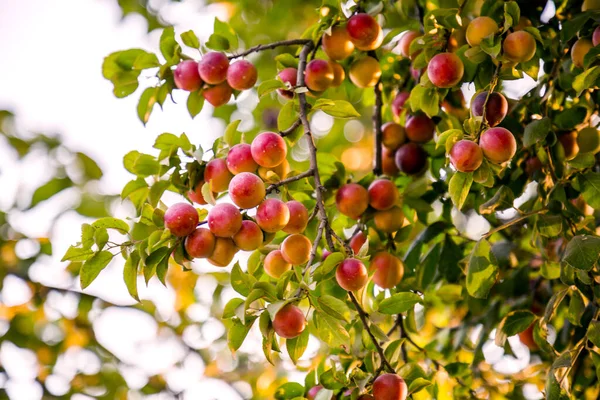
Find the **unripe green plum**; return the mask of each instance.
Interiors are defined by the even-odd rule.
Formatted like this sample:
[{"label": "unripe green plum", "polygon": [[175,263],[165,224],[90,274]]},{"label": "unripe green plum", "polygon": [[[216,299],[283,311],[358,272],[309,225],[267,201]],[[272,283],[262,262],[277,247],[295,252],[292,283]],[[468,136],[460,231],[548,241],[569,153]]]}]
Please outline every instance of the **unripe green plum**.
[{"label": "unripe green plum", "polygon": [[377,83],[382,73],[379,62],[374,57],[366,56],[354,62],[350,67],[349,74],[350,79],[354,84],[360,88],[374,87]]},{"label": "unripe green plum", "polygon": [[220,267],[225,267],[229,265],[233,259],[237,251],[237,249],[232,239],[230,238],[216,237],[215,247],[213,253],[208,259],[208,260],[212,265]]},{"label": "unripe green plum", "polygon": [[431,82],[436,86],[440,88],[450,88],[456,86],[461,81],[464,74],[464,66],[462,61],[456,54],[447,52],[435,55],[430,61],[427,68],[428,76]]},{"label": "unripe green plum", "polygon": [[293,200],[286,203],[286,204],[290,213],[290,217],[288,223],[283,229],[284,232],[290,234],[301,233],[305,230],[308,223],[308,217],[309,219],[308,211],[304,204],[298,201]]},{"label": "unripe green plum", "polygon": [[331,86],[334,80],[334,72],[332,67],[327,61],[320,59],[314,59],[307,64],[305,71],[305,84],[311,91],[320,92],[326,90]]},{"label": "unripe green plum", "polygon": [[392,103],[391,108],[393,114],[395,118],[398,118],[401,114],[404,108],[404,106],[406,102],[409,98],[410,97],[410,93],[406,91],[402,91],[397,93]]},{"label": "unripe green plum", "polygon": [[246,209],[254,208],[262,202],[266,195],[265,183],[255,174],[248,172],[243,172],[234,176],[229,185],[229,194],[234,204],[241,208]]},{"label": "unripe green plum", "polygon": [[225,81],[227,77],[227,72],[229,65],[229,60],[225,54],[220,52],[207,52],[202,58],[198,64],[198,68],[199,74],[203,81],[211,85],[216,85]]},{"label": "unripe green plum", "polygon": [[284,161],[287,155],[287,146],[284,139],[276,133],[272,132],[263,132],[254,138],[251,145],[251,153],[253,158],[258,165],[263,167],[270,168],[276,167]]},{"label": "unripe green plum", "polygon": [[395,154],[396,150],[391,150],[384,146],[382,149],[382,170],[384,174],[388,176],[393,177],[397,176],[399,172],[398,166],[396,164],[395,158]]},{"label": "unripe green plum", "polygon": [[164,223],[166,228],[169,229],[172,234],[179,237],[183,237],[192,233],[196,228],[199,222],[199,216],[197,210],[189,204],[185,203],[176,203],[168,208],[164,215]]},{"label": "unripe green plum", "polygon": [[404,215],[402,210],[399,206],[395,206],[390,209],[378,211],[375,214],[373,219],[376,228],[380,231],[387,233],[392,233],[397,231],[403,226],[404,220]]},{"label": "unripe green plum", "polygon": [[238,90],[247,90],[252,88],[255,84],[257,80],[257,71],[255,66],[250,62],[246,60],[240,60],[230,65],[227,71],[227,82],[231,88]]},{"label": "unripe green plum", "polygon": [[243,220],[242,225],[240,229],[233,237],[234,242],[236,246],[240,249],[244,251],[252,251],[257,249],[263,244],[264,236],[263,232],[255,222],[248,220]]},{"label": "unripe green plum", "polygon": [[273,250],[265,256],[264,265],[264,269],[267,274],[271,277],[276,279],[280,278],[283,274],[291,269],[292,265],[284,258],[281,250]]},{"label": "unripe green plum", "polygon": [[290,217],[290,213],[287,205],[280,200],[274,198],[270,198],[263,201],[258,207],[255,218],[258,225],[266,232],[276,232],[281,230],[288,224]]},{"label": "unripe green plum", "polygon": [[342,65],[336,62],[332,61],[328,61],[328,63],[332,69],[334,73],[334,78],[332,84],[331,82],[331,87],[339,87],[343,82],[345,78],[345,73],[344,69]]},{"label": "unripe green plum", "polygon": [[355,47],[351,40],[349,35],[345,26],[337,25],[331,28],[331,36],[325,33],[322,38],[322,48],[325,53],[331,60],[338,61],[342,60],[351,55]]},{"label": "unripe green plum", "polygon": [[582,12],[593,10],[599,10],[600,8],[600,0],[584,0],[582,4],[582,9],[581,7]]},{"label": "unripe green plum", "polygon": [[470,46],[479,46],[482,40],[487,37],[496,33],[499,29],[498,24],[491,18],[486,16],[482,16],[476,18],[471,21],[467,27],[466,34],[466,39]]},{"label": "unripe green plum", "polygon": [[365,244],[367,240],[367,236],[361,231],[360,231],[355,234],[352,237],[349,242],[349,244],[352,249],[354,254],[358,254],[363,245]]},{"label": "unripe green plum", "polygon": [[414,31],[406,31],[401,37],[398,43],[398,48],[402,56],[413,59],[421,51],[414,52],[414,54],[410,54],[410,46],[414,40],[422,36],[422,34],[418,32]]},{"label": "unripe green plum", "polygon": [[526,31],[516,31],[507,35],[503,43],[503,52],[505,57],[511,61],[518,63],[530,61],[534,57],[536,50],[536,43],[534,37]]},{"label": "unripe green plum", "polygon": [[281,338],[292,339],[300,335],[304,331],[306,324],[306,320],[304,314],[297,306],[290,304],[286,304],[277,312],[273,321],[273,327],[275,331]]},{"label": "unripe green plum", "polygon": [[484,91],[476,95],[471,101],[471,111],[473,116],[478,117],[482,117],[483,115],[484,103],[485,105],[485,119],[488,125],[491,127],[497,126],[505,117],[508,111],[508,103],[505,97],[501,93],[493,92],[490,94],[486,105],[486,100],[488,97],[488,92]]},{"label": "unripe green plum", "polygon": [[179,63],[173,73],[174,79],[175,84],[177,88],[191,92],[199,90],[203,83],[203,82],[198,71],[198,62],[191,60],[184,60]]},{"label": "unripe green plum", "polygon": [[242,216],[238,208],[228,203],[216,204],[209,212],[207,218],[209,230],[217,237],[227,237],[229,238],[235,235],[242,227]]},{"label": "unripe green plum", "polygon": [[592,41],[586,38],[581,38],[574,43],[571,49],[571,58],[574,65],[582,69],[584,65],[584,59],[587,54],[594,46]]},{"label": "unripe green plum", "polygon": [[338,266],[336,270],[336,280],[343,289],[349,291],[357,291],[363,288],[367,283],[369,279],[367,269],[361,261],[353,258],[349,258],[342,261]]},{"label": "unripe green plum", "polygon": [[368,51],[377,49],[383,41],[383,32],[381,27],[373,17],[365,13],[359,13],[352,16],[348,21],[346,28],[350,39],[357,49],[364,51]]},{"label": "unripe green plum", "polygon": [[406,141],[407,137],[404,127],[396,123],[392,122],[388,122],[381,127],[382,133],[382,144],[388,148],[394,150],[396,149]]},{"label": "unripe green plum", "polygon": [[402,279],[404,272],[403,262],[397,257],[387,252],[379,252],[370,260],[370,269],[373,274],[372,278],[374,283],[381,288],[386,289],[390,289],[399,284]]},{"label": "unripe green plum", "polygon": [[483,161],[483,153],[481,148],[475,142],[468,140],[461,140],[455,143],[450,152],[450,160],[453,166],[460,172],[472,172],[478,169],[481,165]]},{"label": "unripe green plum", "polygon": [[396,165],[400,171],[408,175],[417,175],[423,172],[427,165],[427,154],[421,146],[415,143],[406,143],[397,150],[395,154],[395,161]]},{"label": "unripe green plum", "polygon": [[312,245],[311,241],[305,236],[301,234],[292,234],[283,241],[281,245],[281,250],[283,258],[289,263],[293,265],[302,265],[309,261]]},{"label": "unripe green plum", "polygon": [[[284,84],[289,83],[294,88],[297,84],[297,80],[298,70],[292,67],[288,67],[279,72],[278,77]],[[291,100],[294,96],[294,92],[292,90],[282,89],[277,89],[277,92],[283,97]]]},{"label": "unripe green plum", "polygon": [[386,210],[391,208],[399,201],[399,192],[394,183],[386,179],[377,179],[371,183],[368,189],[369,201],[370,206],[377,210]]},{"label": "unripe green plum", "polygon": [[596,128],[588,127],[579,131],[577,135],[577,144],[581,153],[592,153],[594,154],[600,151],[600,132]]},{"label": "unripe green plum", "polygon": [[426,115],[421,113],[409,117],[406,121],[405,128],[406,135],[410,141],[418,143],[425,143],[430,141],[434,137],[435,131],[435,125],[432,119]]},{"label": "unripe green plum", "polygon": [[205,182],[210,183],[211,189],[215,192],[223,192],[228,190],[229,184],[233,176],[229,170],[226,161],[222,159],[218,158],[210,161],[207,164],[204,171],[204,178]]},{"label": "unripe green plum", "polygon": [[356,183],[348,183],[339,188],[336,194],[336,203],[338,211],[350,218],[357,219],[365,212],[368,207],[369,198],[367,189]]},{"label": "unripe green plum", "polygon": [[564,151],[564,156],[566,160],[571,160],[578,155],[580,150],[577,139],[577,132],[573,131],[574,132],[565,133],[558,136],[558,140]]},{"label": "unripe green plum", "polygon": [[387,373],[379,376],[373,383],[373,393],[375,400],[406,400],[408,393],[408,389],[404,380],[396,374]]},{"label": "unripe green plum", "polygon": [[495,127],[484,131],[480,138],[479,144],[486,158],[493,163],[500,164],[509,161],[515,155],[517,146],[515,138],[509,130],[501,127]]},{"label": "unripe green plum", "polygon": [[224,105],[228,103],[233,93],[231,87],[226,83],[228,82],[224,82],[219,84],[203,90],[203,97],[214,107],[218,107]]},{"label": "unripe green plum", "polygon": [[251,149],[251,145],[242,143],[241,144],[237,144],[230,148],[226,160],[227,166],[230,172],[235,175],[244,172],[248,172],[253,173],[257,171],[258,165],[253,159]]},{"label": "unripe green plum", "polygon": [[191,234],[186,237],[185,244],[185,248],[188,255],[194,258],[206,258],[211,256],[214,251],[216,240],[215,236],[207,229],[201,227],[194,230]]}]

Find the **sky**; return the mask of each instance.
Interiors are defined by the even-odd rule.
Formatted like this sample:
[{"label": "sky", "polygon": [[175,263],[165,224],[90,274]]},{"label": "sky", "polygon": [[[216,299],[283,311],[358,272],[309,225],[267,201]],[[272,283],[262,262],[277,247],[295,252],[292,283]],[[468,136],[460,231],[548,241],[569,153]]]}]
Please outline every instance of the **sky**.
[{"label": "sky", "polygon": [[[135,47],[156,51],[160,31],[147,35],[145,19],[132,15],[122,21],[115,0],[0,0],[0,87],[0,108],[15,111],[22,128],[28,130],[62,134],[67,144],[90,155],[98,161],[106,174],[99,187],[107,194],[117,194],[131,177],[122,167],[122,156],[132,149],[151,153],[155,137],[162,132],[187,133],[191,140],[207,148],[224,129],[222,122],[210,119],[211,108],[207,104],[200,115],[191,120],[185,105],[185,94],[175,91],[174,96],[178,104],[166,103],[163,111],[156,110],[145,128],[137,118],[136,107],[139,94],[121,100],[112,95],[112,85],[101,76],[102,58],[114,51]],[[187,394],[183,398],[198,399],[200,394],[218,393],[219,400],[239,400],[241,396],[227,386],[214,380],[201,378],[202,362],[198,356],[184,354],[181,339],[174,336],[158,337],[156,322],[150,317],[134,310],[108,309],[95,322],[95,328],[99,339],[115,354],[133,366],[124,373],[132,387],[143,385],[146,376],[169,368],[175,361],[183,361],[186,367],[174,370],[169,375],[169,384]],[[0,363],[11,366],[10,380],[0,375],[0,388],[4,387],[15,400],[38,400],[41,396],[40,388],[31,383],[32,355],[4,342],[0,350]],[[55,255],[52,261],[32,267],[32,277],[50,285],[64,285],[68,278],[60,259],[67,247],[79,240],[79,227],[83,220],[72,212],[59,218],[54,237]],[[162,6],[161,12],[167,20],[176,22],[176,32],[193,29],[201,39],[208,37],[215,16],[225,17],[221,8],[213,6],[200,11],[196,2],[184,1],[180,4]],[[121,265],[113,265],[108,267],[90,287],[88,292],[118,304],[133,304],[121,279]],[[17,196],[23,181],[28,189],[21,196],[27,195],[45,179],[36,166],[11,171],[11,160],[0,153],[0,170],[12,172],[0,176],[0,186]],[[12,216],[14,224],[32,237],[48,235],[49,220],[43,218],[47,209],[41,206],[37,211]],[[171,316],[175,295],[153,279],[148,289],[140,284],[141,298],[151,298],[157,304],[160,314],[167,319]],[[31,296],[21,282],[13,281],[12,297],[0,299],[6,303],[19,303]],[[69,381],[58,373],[49,380],[58,395]],[[67,357],[65,371],[88,359],[80,353]],[[55,299],[67,313],[74,303],[72,298]],[[259,336],[251,336],[247,347],[260,346]],[[219,321],[210,321],[214,333],[223,328]],[[200,304],[196,310],[200,316],[205,312]],[[527,355],[521,355],[521,362],[530,360]],[[160,6],[163,1],[157,0],[151,3]]]}]

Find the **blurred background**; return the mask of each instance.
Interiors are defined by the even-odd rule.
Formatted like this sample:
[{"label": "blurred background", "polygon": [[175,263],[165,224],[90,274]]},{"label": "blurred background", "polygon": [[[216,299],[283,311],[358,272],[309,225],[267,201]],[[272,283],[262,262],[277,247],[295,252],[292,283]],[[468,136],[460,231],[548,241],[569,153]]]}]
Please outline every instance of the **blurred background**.
[{"label": "blurred background", "polygon": [[[167,101],[162,111],[155,111],[145,128],[136,115],[138,94],[121,100],[114,97],[111,83],[102,77],[101,68],[104,57],[117,50],[139,48],[158,53],[159,26],[174,25],[177,34],[192,29],[202,41],[209,37],[215,17],[245,26],[246,42],[261,43],[297,37],[319,16],[311,17],[321,0],[215,2],[152,0],[0,0],[0,111],[0,150],[0,379],[0,398],[21,399],[61,398],[84,399],[229,399],[273,398],[272,390],[283,380],[304,381],[302,370],[318,361],[318,342],[312,338],[296,372],[285,352],[277,369],[264,362],[259,329],[254,329],[234,359],[226,345],[226,328],[219,318],[222,307],[234,294],[221,270],[198,262],[193,269],[201,275],[170,268],[167,289],[155,279],[138,285],[141,304],[131,299],[122,281],[122,264],[114,261],[82,295],[77,277],[78,263],[60,262],[65,250],[79,239],[81,224],[109,214],[124,218],[134,215],[133,208],[117,196],[132,176],[123,168],[122,157],[132,149],[150,153],[157,134],[186,132],[191,141],[207,149],[226,127],[225,120],[242,119],[241,130],[259,129],[255,121],[260,112],[263,126],[272,124],[277,114],[271,115],[268,105],[257,108],[258,98],[252,90],[239,97],[225,118],[213,118],[213,109],[209,105],[193,120],[184,105],[186,94],[175,91],[173,102]],[[312,120],[317,138],[335,129],[345,143],[356,143],[339,157],[351,169],[370,169],[372,144],[361,121],[340,122],[318,112]],[[529,351],[517,341],[510,361],[490,348],[488,361],[508,373],[519,371],[529,364]],[[525,93],[535,82],[531,79],[515,83],[514,99]],[[270,67],[259,74],[274,74],[273,55],[260,56]],[[306,155],[301,142],[291,155],[300,162]],[[294,15],[307,15],[301,26],[291,23]],[[359,99],[366,108],[372,106],[372,98]],[[465,97],[470,99],[473,90],[465,86]],[[470,216],[457,216],[465,226]],[[490,227],[473,225],[483,233]],[[140,87],[151,85],[141,77]]]}]

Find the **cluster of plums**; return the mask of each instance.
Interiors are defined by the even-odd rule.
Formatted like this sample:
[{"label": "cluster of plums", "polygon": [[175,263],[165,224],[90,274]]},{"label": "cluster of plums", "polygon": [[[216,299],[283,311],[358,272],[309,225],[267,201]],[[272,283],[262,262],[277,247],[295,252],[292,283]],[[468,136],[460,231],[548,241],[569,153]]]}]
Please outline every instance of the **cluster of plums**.
[{"label": "cluster of plums", "polygon": [[[358,397],[357,400],[405,400],[408,395],[408,389],[404,380],[396,374],[386,373],[377,377],[373,383],[372,390],[372,394],[363,394]],[[308,400],[314,400],[319,392],[323,389],[323,386],[317,385],[308,390],[307,395]],[[348,390],[344,395],[343,399],[350,398],[352,391]]]},{"label": "cluster of plums", "polygon": [[475,117],[481,117],[485,118],[485,122],[489,128],[484,131],[479,138],[479,143],[465,139],[459,141],[454,144],[449,154],[452,165],[460,172],[472,172],[476,170],[482,165],[484,155],[488,161],[497,164],[501,164],[511,160],[516,152],[516,141],[513,135],[509,130],[496,126],[503,120],[507,113],[508,109],[508,103],[505,97],[501,93],[495,92],[489,93],[486,90],[475,95],[471,102],[471,114]]},{"label": "cluster of plums", "polygon": [[255,84],[257,80],[257,71],[255,66],[250,62],[246,60],[240,60],[231,64],[228,58],[224,53],[218,52],[207,52],[199,62],[192,60],[185,60],[180,62],[174,70],[174,81],[177,88],[192,92],[202,90],[202,94],[206,101],[216,107],[224,105],[229,101],[234,90],[247,90],[252,88]]}]

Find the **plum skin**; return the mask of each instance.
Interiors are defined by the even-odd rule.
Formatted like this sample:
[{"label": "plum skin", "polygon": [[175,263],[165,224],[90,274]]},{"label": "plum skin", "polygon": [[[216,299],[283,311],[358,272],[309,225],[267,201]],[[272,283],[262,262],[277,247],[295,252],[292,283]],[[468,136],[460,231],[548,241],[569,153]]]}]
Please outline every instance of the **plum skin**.
[{"label": "plum skin", "polygon": [[249,209],[258,206],[264,199],[266,195],[266,189],[263,181],[255,174],[248,172],[243,172],[234,176],[229,185],[229,194],[234,204],[243,209]]},{"label": "plum skin", "polygon": [[461,81],[464,74],[464,66],[462,61],[455,53],[441,53],[434,56],[430,61],[427,68],[428,75],[431,82],[436,86],[440,88],[450,88],[455,86]]},{"label": "plum skin", "polygon": [[389,289],[394,287],[400,283],[404,274],[404,268],[400,259],[389,253],[383,251],[375,254],[370,262],[370,269],[373,273],[373,282],[378,286],[384,289]]},{"label": "plum skin", "polygon": [[255,85],[258,76],[256,67],[250,62],[246,60],[239,60],[228,67],[227,72],[227,81],[230,87],[237,90],[247,90],[251,88]]},{"label": "plum skin", "polygon": [[374,87],[377,83],[382,73],[379,62],[374,57],[367,56],[352,63],[349,72],[350,81],[360,88]]},{"label": "plum skin", "polygon": [[450,160],[453,166],[460,172],[472,172],[478,169],[481,165],[483,161],[483,154],[482,150],[475,142],[467,140],[461,140],[455,143],[450,152]]},{"label": "plum skin", "polygon": [[356,48],[364,51],[375,50],[380,46],[383,40],[383,32],[381,27],[373,17],[365,13],[358,13],[351,17],[348,21],[346,28],[350,39]]},{"label": "plum skin", "polygon": [[[497,126],[506,117],[508,110],[508,103],[505,97],[501,93],[493,92],[488,96],[488,92],[485,91],[475,95],[471,102],[471,111],[473,116],[478,117],[483,116],[484,103],[485,105],[485,119],[488,126],[493,127]],[[487,98],[487,104],[485,103]]]},{"label": "plum skin", "polygon": [[510,160],[515,155],[517,146],[515,138],[509,130],[501,127],[495,127],[484,131],[479,140],[479,144],[486,158],[492,162],[497,164],[501,164]]},{"label": "plum skin", "polygon": [[196,229],[186,237],[185,244],[185,248],[188,255],[194,258],[206,258],[211,256],[214,251],[216,240],[215,236],[207,229],[201,227]]},{"label": "plum skin", "polygon": [[281,250],[273,250],[267,254],[264,260],[264,269],[267,274],[271,277],[276,279],[280,278],[283,274],[291,269],[291,264],[285,260]]},{"label": "plum skin", "polygon": [[409,117],[406,122],[405,127],[405,131],[406,135],[410,141],[418,143],[425,143],[433,139],[435,132],[435,125],[432,119],[424,114],[418,114]]},{"label": "plum skin", "polygon": [[164,215],[164,219],[165,227],[170,230],[173,235],[180,237],[186,236],[192,233],[196,228],[199,222],[199,216],[197,210],[192,205],[185,203],[176,203],[168,208]]},{"label": "plum skin", "polygon": [[373,394],[375,399],[388,400],[405,400],[408,392],[407,386],[404,380],[396,374],[388,373],[379,376],[373,383]]},{"label": "plum skin", "polygon": [[345,26],[337,25],[331,29],[331,36],[325,33],[322,38],[322,49],[331,60],[336,61],[340,61],[351,55],[355,47],[351,40],[349,35]]},{"label": "plum skin", "polygon": [[281,338],[292,339],[300,335],[304,331],[306,324],[306,320],[304,314],[297,306],[290,304],[285,304],[275,315],[273,322],[273,327],[275,331]]},{"label": "plum skin", "polygon": [[478,46],[484,38],[488,36],[496,33],[499,29],[497,24],[492,18],[485,16],[481,16],[483,17],[478,17],[472,20],[467,27],[466,32],[466,39],[470,46]]},{"label": "plum skin", "polygon": [[198,71],[198,62],[191,60],[184,60],[179,63],[173,72],[174,80],[176,87],[183,90],[190,91],[190,92],[199,90],[203,83],[203,82]]},{"label": "plum skin", "polygon": [[336,279],[339,285],[344,289],[348,291],[356,291],[362,289],[366,284],[368,280],[368,273],[366,268],[362,262],[353,258],[343,260],[336,270]]},{"label": "plum skin", "polygon": [[211,51],[204,55],[198,64],[198,72],[203,81],[212,85],[217,85],[227,80],[227,72],[229,65],[229,61],[227,57],[224,53]]},{"label": "plum skin", "polygon": [[272,132],[263,132],[255,137],[251,145],[251,153],[253,158],[258,165],[267,168],[274,168],[283,162],[287,155],[287,146],[284,139],[276,133]]},{"label": "plum skin", "polygon": [[[279,72],[278,77],[284,84],[290,84],[294,88],[297,84],[297,77],[298,73],[297,69],[292,67],[288,67]],[[287,99],[291,99],[294,97],[294,93],[292,90],[282,89],[277,89],[278,94]]]},{"label": "plum skin", "polygon": [[327,61],[320,59],[314,59],[307,64],[305,71],[305,83],[308,88],[313,91],[320,92],[329,88],[332,84],[334,80],[334,71],[331,65]]},{"label": "plum skin", "polygon": [[522,62],[526,62],[530,60],[534,57],[536,50],[536,43],[534,37],[529,33],[525,31],[516,31],[507,35],[503,43],[503,52],[505,57],[511,61],[519,63]]},{"label": "plum skin", "polygon": [[399,198],[399,193],[397,188],[394,183],[386,179],[377,179],[371,183],[368,189],[369,199],[369,204],[377,210],[386,210],[391,208],[395,205]]},{"label": "plum skin", "polygon": [[369,198],[367,189],[358,184],[354,183],[350,183],[342,186],[336,193],[336,204],[339,211],[348,217],[354,219],[358,219],[368,207]]},{"label": "plum skin", "polygon": [[395,156],[395,161],[396,165],[400,171],[408,175],[417,175],[424,171],[427,165],[427,154],[421,146],[415,143],[406,143],[397,150]]},{"label": "plum skin", "polygon": [[209,211],[207,219],[210,231],[217,237],[225,237],[229,238],[235,235],[242,227],[242,216],[239,210],[231,204],[227,203],[220,203],[215,206]]}]

